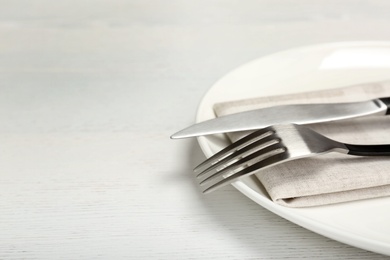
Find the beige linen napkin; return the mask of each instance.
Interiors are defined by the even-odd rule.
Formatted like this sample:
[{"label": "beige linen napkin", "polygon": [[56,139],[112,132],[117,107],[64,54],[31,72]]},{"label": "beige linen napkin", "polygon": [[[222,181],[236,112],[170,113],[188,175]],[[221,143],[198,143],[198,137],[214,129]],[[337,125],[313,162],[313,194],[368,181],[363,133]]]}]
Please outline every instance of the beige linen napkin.
[{"label": "beige linen napkin", "polygon": [[[258,172],[256,175],[267,191],[272,200],[281,205],[292,207],[307,207],[381,197],[390,195],[390,157],[362,157],[333,153],[287,162]],[[390,96],[390,81],[377,83],[360,85],[329,90],[277,96],[248,99],[215,104],[214,108],[216,115],[220,116],[243,111],[278,105],[300,103],[320,103],[360,101],[380,97]],[[390,143],[390,116],[370,116],[357,119],[309,125],[309,127],[329,137],[342,142],[360,144],[377,144]],[[232,141],[236,140],[246,134],[242,132],[228,135]]]}]

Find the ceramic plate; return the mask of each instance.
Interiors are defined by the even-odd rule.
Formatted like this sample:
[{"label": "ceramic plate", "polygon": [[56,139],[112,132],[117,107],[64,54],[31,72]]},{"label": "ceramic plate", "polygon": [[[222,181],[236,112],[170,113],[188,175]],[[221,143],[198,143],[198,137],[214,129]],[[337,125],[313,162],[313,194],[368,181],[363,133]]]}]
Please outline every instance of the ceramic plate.
[{"label": "ceramic plate", "polygon": [[[197,116],[197,122],[214,118],[213,106],[215,103],[240,99],[293,93],[342,87],[350,85],[390,79],[390,42],[348,42],[346,43],[336,43],[311,46],[285,51],[261,58],[244,65],[229,73],[213,85],[201,101]],[[258,183],[256,177],[247,177],[233,184],[238,190],[257,203],[278,215],[303,227],[333,239],[353,246],[383,254],[390,255],[390,198],[381,198],[307,208],[288,208],[273,203]],[[230,142],[222,135],[216,135],[197,138],[204,153],[208,157],[224,147]]]}]

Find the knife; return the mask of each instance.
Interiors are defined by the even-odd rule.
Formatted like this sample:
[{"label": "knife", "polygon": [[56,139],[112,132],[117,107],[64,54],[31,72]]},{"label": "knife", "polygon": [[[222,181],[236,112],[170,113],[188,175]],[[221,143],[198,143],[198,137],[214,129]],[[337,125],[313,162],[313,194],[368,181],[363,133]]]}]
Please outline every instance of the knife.
[{"label": "knife", "polygon": [[333,121],[348,119],[373,115],[386,115],[390,114],[390,97],[386,97],[360,102],[336,103],[312,104],[304,104],[284,105],[265,108],[242,112],[219,117],[198,123],[184,129],[172,135],[171,138],[176,139],[223,133],[252,130],[258,129],[277,124],[289,123],[302,124],[308,124]]}]

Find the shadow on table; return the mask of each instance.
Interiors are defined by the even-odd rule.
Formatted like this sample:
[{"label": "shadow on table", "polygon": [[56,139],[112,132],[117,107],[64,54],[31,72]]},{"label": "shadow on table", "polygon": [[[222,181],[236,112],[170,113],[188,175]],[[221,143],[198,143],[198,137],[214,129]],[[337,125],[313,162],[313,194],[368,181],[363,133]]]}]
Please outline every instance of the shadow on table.
[{"label": "shadow on table", "polygon": [[[305,229],[278,216],[262,207],[246,197],[232,186],[226,186],[210,194],[203,195],[193,175],[189,172],[191,176],[194,192],[199,192],[199,199],[203,204],[208,213],[210,221],[214,222],[216,229],[225,229],[224,236],[229,233],[230,237],[226,240],[235,239],[237,248],[247,247],[254,255],[268,256],[277,259],[286,257],[287,256],[297,258],[304,257],[320,259],[330,259],[335,256],[342,255],[346,258],[359,255],[359,259],[381,259],[386,258],[381,255],[369,252],[340,243]],[[192,169],[206,158],[205,157],[195,140],[188,147],[188,164]]]}]

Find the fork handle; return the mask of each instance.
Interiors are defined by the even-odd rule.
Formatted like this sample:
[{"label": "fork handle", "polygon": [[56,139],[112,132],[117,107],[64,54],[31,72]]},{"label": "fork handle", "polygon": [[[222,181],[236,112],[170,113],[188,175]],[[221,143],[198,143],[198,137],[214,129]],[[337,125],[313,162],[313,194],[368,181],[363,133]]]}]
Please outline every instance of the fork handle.
[{"label": "fork handle", "polygon": [[[345,144],[345,145],[348,150],[348,154],[352,155],[363,156],[390,156],[390,145],[361,145]],[[390,97],[385,97],[387,98],[379,98],[380,101],[384,103],[387,107],[386,115],[390,115]]]},{"label": "fork handle", "polygon": [[348,150],[348,154],[352,155],[365,156],[390,156],[390,145],[386,144],[387,145],[359,145],[345,144],[345,145]]},{"label": "fork handle", "polygon": [[384,103],[387,107],[386,115],[390,115],[390,97],[386,97],[388,98],[379,98],[380,101]]}]

